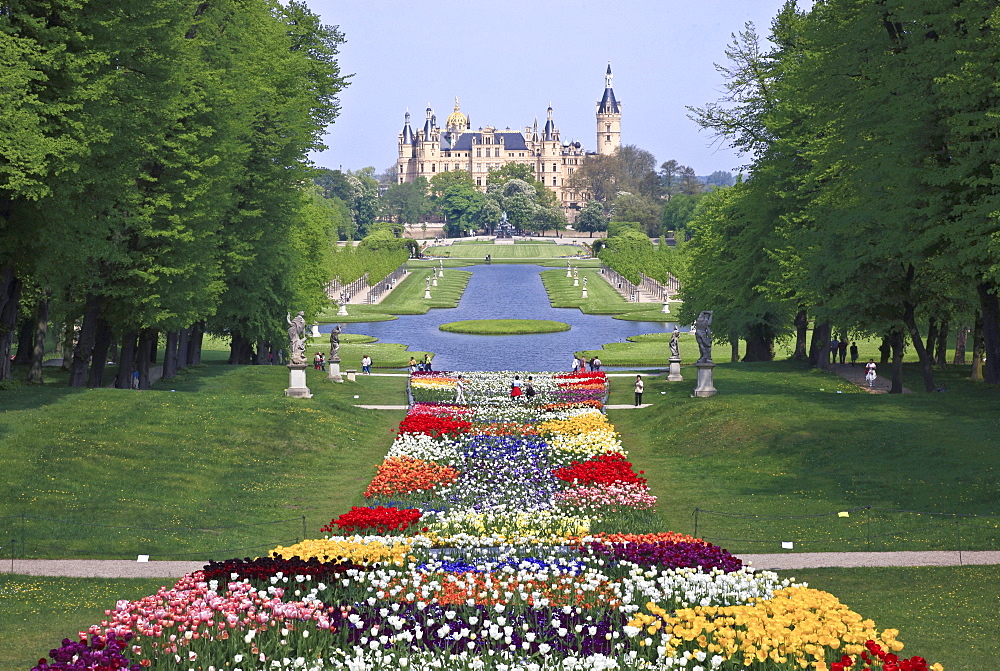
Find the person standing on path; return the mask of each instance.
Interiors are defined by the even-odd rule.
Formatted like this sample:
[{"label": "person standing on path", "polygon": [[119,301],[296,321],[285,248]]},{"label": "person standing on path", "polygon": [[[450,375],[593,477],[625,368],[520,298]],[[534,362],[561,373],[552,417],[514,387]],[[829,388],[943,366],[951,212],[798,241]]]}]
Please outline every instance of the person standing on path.
[{"label": "person standing on path", "polygon": [[361,361],[363,374],[371,375],[371,370],[372,360],[367,354],[363,356]]},{"label": "person standing on path", "polygon": [[830,341],[829,350],[829,360],[831,364],[835,364],[837,360],[837,353],[839,346],[839,342],[835,337]]},{"label": "person standing on path", "polygon": [[845,335],[840,341],[838,348],[839,359],[839,363],[843,365],[846,359],[848,347],[848,341]]},{"label": "person standing on path", "polygon": [[634,387],[635,399],[635,406],[637,407],[642,404],[642,397],[644,389],[644,383],[641,377],[641,375],[637,375]]},{"label": "person standing on path", "polygon": [[877,377],[876,370],[876,365],[873,359],[870,359],[866,366],[866,373],[865,378],[869,384],[869,388],[873,388],[875,381]]},{"label": "person standing on path", "polygon": [[851,357],[850,365],[855,366],[859,354],[858,349],[856,342],[852,342],[850,346],[850,359]]}]

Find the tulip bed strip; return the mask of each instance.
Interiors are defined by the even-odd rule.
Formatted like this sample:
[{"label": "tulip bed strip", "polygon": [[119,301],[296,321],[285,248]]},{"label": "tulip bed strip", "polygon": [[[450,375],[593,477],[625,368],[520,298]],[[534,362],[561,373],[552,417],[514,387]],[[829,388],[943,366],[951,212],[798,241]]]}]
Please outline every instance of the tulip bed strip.
[{"label": "tulip bed strip", "polygon": [[369,503],[341,514],[320,530],[328,535],[272,550],[269,557],[217,561],[144,599],[119,602],[104,620],[56,649],[35,669],[169,669],[173,670],[378,669],[527,671],[787,669],[913,671],[942,668],[918,657],[900,658],[896,629],[881,630],[825,592],[745,566],[730,553],[701,539],[656,528],[655,499],[602,410],[608,385],[604,374],[490,373],[427,373],[412,376],[410,388],[415,400],[365,494]]}]

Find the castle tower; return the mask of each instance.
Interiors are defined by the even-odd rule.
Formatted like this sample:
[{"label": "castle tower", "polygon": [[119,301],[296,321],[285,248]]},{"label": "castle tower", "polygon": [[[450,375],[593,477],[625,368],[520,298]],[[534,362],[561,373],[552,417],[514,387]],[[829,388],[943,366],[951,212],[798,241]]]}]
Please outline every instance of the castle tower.
[{"label": "castle tower", "polygon": [[606,87],[602,99],[598,102],[596,115],[597,127],[597,140],[596,149],[598,154],[605,155],[611,155],[620,147],[621,141],[620,135],[621,129],[621,103],[616,99],[612,85],[613,75],[609,62],[606,74]]},{"label": "castle tower", "polygon": [[399,135],[399,141],[398,143],[399,151],[397,163],[397,172],[398,180],[400,184],[413,179],[412,174],[413,168],[412,164],[416,154],[416,139],[413,133],[410,123],[410,114],[407,109],[405,116],[405,120],[403,128]]}]

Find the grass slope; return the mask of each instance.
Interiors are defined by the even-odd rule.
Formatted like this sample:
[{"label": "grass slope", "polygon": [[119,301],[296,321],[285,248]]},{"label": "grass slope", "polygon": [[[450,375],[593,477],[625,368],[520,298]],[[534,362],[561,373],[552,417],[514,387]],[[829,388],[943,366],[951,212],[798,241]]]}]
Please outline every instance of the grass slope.
[{"label": "grass slope", "polygon": [[565,245],[549,243],[522,243],[510,245],[500,245],[488,243],[464,244],[454,246],[436,246],[426,250],[425,254],[439,257],[469,259],[485,259],[486,255],[490,255],[493,261],[502,262],[533,261],[543,259],[574,257],[587,254],[584,248],[578,245]]},{"label": "grass slope", "polygon": [[[957,372],[947,383],[951,391],[946,394],[870,395],[834,375],[813,371],[788,361],[763,364],[720,364],[715,369],[715,384],[721,394],[707,399],[692,399],[693,376],[688,373],[685,382],[668,383],[663,375],[647,380],[645,401],[654,405],[646,410],[611,410],[608,415],[620,432],[633,462],[645,470],[654,494],[660,497],[659,514],[664,528],[694,533],[694,510],[725,512],[726,516],[699,512],[697,533],[735,552],[779,552],[781,541],[794,541],[796,551],[944,549],[1000,549],[1000,505],[995,494],[1000,455],[994,448],[1000,425],[996,409],[1000,391],[959,379]],[[869,510],[858,511],[845,518],[836,513],[865,505],[910,511],[994,515],[967,519]],[[611,403],[631,403],[631,380],[613,381]]]},{"label": "grass slope", "polygon": [[204,559],[260,553],[280,542],[313,534],[333,517],[361,501],[360,492],[371,477],[403,412],[353,409],[353,403],[406,403],[404,378],[361,377],[357,383],[326,383],[326,372],[307,370],[312,400],[284,398],[289,376],[284,366],[231,367],[217,364],[203,366],[145,393],[109,389],[83,390],[48,385],[1,392],[0,453],[0,538],[18,540],[18,555],[29,557],[131,557],[148,553],[155,559]]}]

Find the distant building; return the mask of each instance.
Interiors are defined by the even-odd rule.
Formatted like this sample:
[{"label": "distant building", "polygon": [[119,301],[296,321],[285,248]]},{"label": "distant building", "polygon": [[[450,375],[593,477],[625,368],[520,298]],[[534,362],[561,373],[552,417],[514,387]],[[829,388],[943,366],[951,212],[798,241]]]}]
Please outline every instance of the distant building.
[{"label": "distant building", "polygon": [[596,151],[587,152],[579,142],[563,142],[553,119],[553,107],[548,106],[545,126],[539,131],[537,118],[532,126],[525,126],[523,131],[506,128],[502,130],[489,126],[473,131],[469,117],[461,112],[458,99],[443,128],[439,127],[433,109],[428,105],[423,126],[415,132],[411,126],[409,111],[405,115],[404,126],[398,137],[398,183],[412,182],[421,175],[429,180],[438,173],[464,169],[471,174],[477,186],[485,191],[488,171],[510,163],[531,165],[536,178],[554,192],[557,200],[565,210],[579,209],[586,196],[569,188],[569,178],[591,156],[612,154],[620,146],[621,120],[621,104],[615,96],[612,84],[613,74],[609,63],[607,70],[605,91],[596,109]]}]

